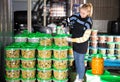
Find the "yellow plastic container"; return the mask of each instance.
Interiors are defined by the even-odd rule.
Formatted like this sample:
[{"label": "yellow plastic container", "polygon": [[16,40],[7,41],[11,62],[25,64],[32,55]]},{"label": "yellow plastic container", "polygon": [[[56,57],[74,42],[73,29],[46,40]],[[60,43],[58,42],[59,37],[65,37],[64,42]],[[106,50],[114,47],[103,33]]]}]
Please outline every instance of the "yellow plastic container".
[{"label": "yellow plastic container", "polygon": [[41,69],[50,69],[52,65],[52,60],[50,59],[44,59],[38,58],[37,61],[38,65],[36,66]]},{"label": "yellow plastic container", "polygon": [[19,68],[20,66],[20,59],[18,58],[13,58],[15,59],[11,58],[7,58],[5,59],[6,63],[6,67],[9,68]]},{"label": "yellow plastic container", "polygon": [[37,49],[38,53],[38,56],[36,57],[41,58],[51,58],[52,54],[52,47],[50,46],[45,46],[47,47],[41,46],[40,45]]},{"label": "yellow plastic container", "polygon": [[21,73],[21,77],[24,79],[28,79],[35,78],[36,70],[35,68],[28,68],[30,69],[26,68],[22,68]]},{"label": "yellow plastic container", "polygon": [[50,69],[37,69],[38,73],[37,77],[45,80],[51,79],[52,75],[52,70]]},{"label": "yellow plastic container", "polygon": [[54,68],[59,69],[66,69],[68,66],[68,59],[62,59],[64,60],[59,59],[55,59],[54,57],[53,62],[53,64]]},{"label": "yellow plastic container", "polygon": [[54,58],[59,59],[66,59],[68,56],[68,51],[69,47],[60,47],[56,46],[52,49],[55,49],[53,50]]},{"label": "yellow plastic container", "polygon": [[92,59],[91,65],[92,69],[92,73],[96,75],[100,75],[104,73],[104,60],[102,54],[94,54],[93,58]]},{"label": "yellow plastic container", "polygon": [[20,78],[20,69],[19,68],[13,69],[6,68],[6,78],[11,79],[15,79]]},{"label": "yellow plastic container", "polygon": [[34,58],[28,58],[30,59],[26,58],[28,59],[24,58],[21,58],[21,63],[23,68],[34,68],[36,63],[36,59]]},{"label": "yellow plastic container", "polygon": [[68,69],[60,70],[54,69],[53,72],[54,78],[58,80],[61,80],[69,78],[68,77]]}]

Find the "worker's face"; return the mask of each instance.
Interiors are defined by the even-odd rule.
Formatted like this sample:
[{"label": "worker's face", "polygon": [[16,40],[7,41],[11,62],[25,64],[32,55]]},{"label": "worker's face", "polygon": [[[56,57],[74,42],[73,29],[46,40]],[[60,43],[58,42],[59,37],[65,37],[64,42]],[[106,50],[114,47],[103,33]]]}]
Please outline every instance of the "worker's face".
[{"label": "worker's face", "polygon": [[81,7],[80,12],[81,18],[86,18],[88,15],[89,14],[87,10],[82,8]]}]

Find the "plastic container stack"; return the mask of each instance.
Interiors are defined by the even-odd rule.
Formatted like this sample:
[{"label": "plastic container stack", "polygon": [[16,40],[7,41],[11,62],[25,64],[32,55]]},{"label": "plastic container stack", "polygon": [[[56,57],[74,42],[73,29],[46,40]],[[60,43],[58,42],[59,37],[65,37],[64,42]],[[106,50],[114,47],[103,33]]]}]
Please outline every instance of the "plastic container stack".
[{"label": "plastic container stack", "polygon": [[120,52],[119,54],[120,49],[119,45],[120,39],[119,41],[119,36],[105,35],[101,35],[99,36],[103,36],[105,37],[101,39],[103,40],[104,38],[105,42],[104,40],[104,44],[99,44],[99,50],[101,54],[106,54],[106,57],[103,58],[107,59],[111,59],[114,60],[119,59],[119,56]]},{"label": "plastic container stack", "polygon": [[[31,42],[30,44],[27,35],[28,33],[23,33],[21,34],[20,34],[16,36],[15,37],[15,43],[13,43],[5,48],[6,52],[5,58],[6,62],[5,66],[6,70],[6,76],[5,74],[6,80],[8,82],[35,82],[36,80],[36,49],[38,45],[38,43],[37,42],[33,42],[36,40],[31,41]],[[31,33],[31,34],[29,33],[29,35],[33,35],[36,36],[35,34]]]},{"label": "plastic container stack", "polygon": [[117,36],[113,36],[101,35],[97,35],[98,30],[97,32],[97,30],[92,30],[92,31],[89,44],[90,46],[88,52],[89,50],[88,54],[92,55],[90,54],[97,54],[98,52],[102,54],[103,54],[103,58],[106,59],[116,59],[116,55],[114,54],[118,51],[117,50],[119,51],[119,49],[115,49],[116,45],[118,46],[118,42],[119,40]]},{"label": "plastic container stack", "polygon": [[106,52],[108,59],[116,59],[115,54],[115,43],[114,42],[110,42],[106,44],[108,45],[106,51]]},{"label": "plastic container stack", "polygon": [[[9,82],[46,82],[67,82],[68,80],[68,51],[70,48],[68,43],[66,39],[67,36],[68,38],[68,35],[63,34],[54,36],[54,39],[53,36],[49,34],[37,33],[26,33],[28,34],[23,33],[16,36],[15,37],[15,43],[13,43],[5,48],[6,52],[5,61],[6,59],[6,66],[5,64],[6,70],[6,81]],[[70,53],[72,53],[71,51]]]},{"label": "plastic container stack", "polygon": [[37,82],[51,82],[52,80],[52,48],[53,40],[52,35],[48,34],[39,34],[39,40],[40,38],[39,43],[39,45],[37,49],[37,54],[38,52],[37,57],[37,76],[36,74],[37,78]]},{"label": "plastic container stack", "polygon": [[15,82],[14,81],[20,82],[20,57],[19,59],[20,55],[20,49],[18,45],[17,47],[14,43],[14,45],[10,45],[5,48],[6,52],[5,57],[5,70],[6,76],[5,77],[7,82],[13,82],[11,81]]},{"label": "plastic container stack", "polygon": [[[35,79],[36,79],[36,47],[38,46],[29,44],[27,46],[27,44],[21,47],[21,81],[24,82],[24,80],[28,80],[29,81]],[[35,82],[34,80],[33,82]]]},{"label": "plastic container stack", "polygon": [[105,48],[106,48],[106,35],[98,35],[98,47]]},{"label": "plastic container stack", "polygon": [[[92,31],[89,43],[89,48],[85,58],[88,59],[90,58],[91,61],[91,54],[97,54],[98,53],[103,54],[103,59],[104,57],[106,63],[107,60],[114,60],[114,61],[118,60],[116,61],[120,60],[120,42],[119,44],[120,40],[120,36],[112,35],[102,35],[104,34],[97,35],[98,30],[97,32],[97,30],[92,30]],[[105,65],[107,64],[103,64]]]},{"label": "plastic container stack", "polygon": [[118,60],[120,60],[120,43],[116,43],[115,46],[116,48],[115,53],[116,55]]},{"label": "plastic container stack", "polygon": [[66,37],[68,37],[68,35],[66,35],[62,34],[64,35],[57,35],[54,37],[54,41],[55,45],[53,48],[53,81],[56,82],[67,82],[68,80],[68,48],[69,50],[67,39],[66,41]]},{"label": "plastic container stack", "polygon": [[88,54],[97,54],[98,46],[98,30],[92,30],[89,44],[90,46],[88,52],[89,50]]},{"label": "plastic container stack", "polygon": [[37,81],[40,82],[51,82],[52,80],[52,47],[50,46],[39,46],[37,49],[38,53],[37,58]]}]

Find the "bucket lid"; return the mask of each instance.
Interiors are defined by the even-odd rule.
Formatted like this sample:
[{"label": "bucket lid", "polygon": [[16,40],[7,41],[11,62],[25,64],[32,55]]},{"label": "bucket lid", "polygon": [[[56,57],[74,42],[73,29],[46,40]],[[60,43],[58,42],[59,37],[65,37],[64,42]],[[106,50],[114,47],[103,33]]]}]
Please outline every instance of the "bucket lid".
[{"label": "bucket lid", "polygon": [[57,46],[54,46],[53,49],[56,50],[67,50],[71,48],[68,46],[61,47]]},{"label": "bucket lid", "polygon": [[58,69],[54,68],[53,71],[63,72],[64,71],[68,71],[68,69]]},{"label": "bucket lid", "polygon": [[119,44],[120,46],[120,42],[114,42],[115,44]]},{"label": "bucket lid", "polygon": [[[110,75],[110,72],[106,70],[105,70],[103,74],[99,76]],[[87,69],[86,74],[94,76],[94,74],[92,74],[92,70],[88,70]]]},{"label": "bucket lid", "polygon": [[21,48],[17,46],[18,47],[14,46],[8,46],[4,49],[7,50],[19,50]]},{"label": "bucket lid", "polygon": [[31,50],[35,50],[37,48],[38,44],[36,43],[27,43],[20,48],[23,50],[29,50],[27,49]]},{"label": "bucket lid", "polygon": [[39,37],[42,38],[52,38],[52,35],[50,34],[40,34]]},{"label": "bucket lid", "polygon": [[113,38],[115,36],[110,35],[106,36],[109,38]]},{"label": "bucket lid", "polygon": [[25,44],[25,46],[36,47],[38,47],[39,43],[33,43],[29,42]]},{"label": "bucket lid", "polygon": [[101,54],[92,54],[92,58],[103,58],[103,55]]},{"label": "bucket lid", "polygon": [[50,58],[37,58],[37,60],[43,60],[41,61],[45,60],[43,61],[48,60],[53,60]]},{"label": "bucket lid", "polygon": [[21,68],[21,70],[31,70],[32,71],[37,69],[35,68]]},{"label": "bucket lid", "polygon": [[36,60],[36,58],[21,58],[21,60],[26,61],[32,60],[30,61],[35,60]]},{"label": "bucket lid", "polygon": [[98,48],[98,50],[106,50],[106,48]]},{"label": "bucket lid", "polygon": [[115,42],[107,42],[107,44],[115,44]]},{"label": "bucket lid", "polygon": [[28,37],[29,38],[39,38],[39,35],[41,34],[37,33],[30,33]]},{"label": "bucket lid", "polygon": [[21,48],[21,46],[26,44],[26,42],[17,42],[13,43],[9,46],[13,46],[18,47],[20,46]]},{"label": "bucket lid", "polygon": [[102,82],[106,81],[104,82],[120,82],[120,76],[110,75],[104,75],[106,76],[102,76],[99,78],[103,81]]},{"label": "bucket lid", "polygon": [[5,60],[11,61],[20,60],[20,58],[5,58]]},{"label": "bucket lid", "polygon": [[61,38],[70,37],[72,35],[68,34],[56,34],[58,35],[54,36],[54,38]]},{"label": "bucket lid", "polygon": [[5,70],[9,71],[13,71],[20,70],[20,68],[6,68]]},{"label": "bucket lid", "polygon": [[35,50],[37,48],[31,47],[22,47],[21,50]]},{"label": "bucket lid", "polygon": [[53,81],[58,82],[67,82],[68,80],[69,79],[58,80],[55,78],[53,78]]},{"label": "bucket lid", "polygon": [[38,71],[51,71],[52,69],[51,68],[45,69],[37,68]]},{"label": "bucket lid", "polygon": [[25,42],[16,42],[14,43],[13,43],[5,47],[7,48],[4,49],[18,49],[22,46],[25,45]]},{"label": "bucket lid", "polygon": [[22,81],[26,81],[30,80],[28,81],[35,80],[36,80],[36,78],[32,78],[24,79],[26,78],[21,78]]},{"label": "bucket lid", "polygon": [[52,46],[45,46],[47,47],[42,46],[38,46],[38,48],[36,49],[41,50],[52,50]]},{"label": "bucket lid", "polygon": [[49,82],[53,79],[50,78],[46,80],[39,78],[37,78],[38,81],[43,82]]},{"label": "bucket lid", "polygon": [[61,59],[53,58],[54,61],[65,61],[66,60],[67,62],[68,58]]},{"label": "bucket lid", "polygon": [[16,80],[20,80],[20,78],[9,78],[5,77],[6,80],[11,82],[12,81]]},{"label": "bucket lid", "polygon": [[115,38],[120,38],[120,36],[115,36]]}]

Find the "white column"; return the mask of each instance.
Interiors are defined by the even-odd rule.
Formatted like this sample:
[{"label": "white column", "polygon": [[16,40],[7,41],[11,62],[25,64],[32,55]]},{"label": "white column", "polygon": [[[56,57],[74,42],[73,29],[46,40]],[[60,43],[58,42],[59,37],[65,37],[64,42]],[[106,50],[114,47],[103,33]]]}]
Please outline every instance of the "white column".
[{"label": "white column", "polygon": [[87,4],[87,0],[83,0],[84,5],[86,2]]},{"label": "white column", "polygon": [[46,26],[46,0],[44,0],[44,26]]},{"label": "white column", "polygon": [[33,31],[32,30],[32,22],[31,15],[32,17],[31,10],[31,0],[28,0],[28,6],[27,10],[28,8],[27,13],[27,27],[29,32]]}]

